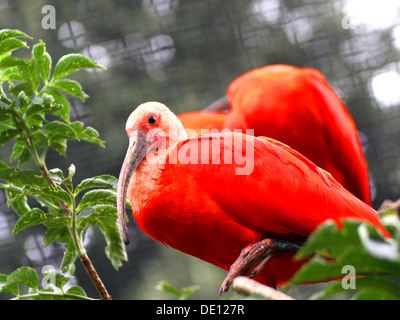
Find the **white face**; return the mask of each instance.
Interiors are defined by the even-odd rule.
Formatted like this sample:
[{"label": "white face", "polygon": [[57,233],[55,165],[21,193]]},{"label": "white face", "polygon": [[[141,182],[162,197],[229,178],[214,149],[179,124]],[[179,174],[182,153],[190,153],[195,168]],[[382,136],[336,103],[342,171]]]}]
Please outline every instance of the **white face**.
[{"label": "white face", "polygon": [[132,138],[133,132],[140,130],[146,134],[146,140],[152,145],[151,149],[160,148],[164,147],[169,149],[174,146],[180,141],[182,141],[188,138],[184,128],[179,120],[164,104],[157,102],[148,102],[138,106],[130,115],[126,123],[126,130],[129,137]]},{"label": "white face", "polygon": [[[188,138],[184,129],[178,118],[163,104],[156,102],[147,102],[139,106],[132,112],[127,121],[126,125],[126,129],[129,139],[129,146],[121,170],[118,184],[117,201],[118,215],[122,233],[125,243],[129,243],[129,238],[127,230],[126,222],[125,203],[130,181],[136,170],[145,158],[147,166],[152,159],[151,165],[157,165],[161,164],[168,153],[178,143]],[[154,168],[147,168],[151,172],[155,172]]]}]

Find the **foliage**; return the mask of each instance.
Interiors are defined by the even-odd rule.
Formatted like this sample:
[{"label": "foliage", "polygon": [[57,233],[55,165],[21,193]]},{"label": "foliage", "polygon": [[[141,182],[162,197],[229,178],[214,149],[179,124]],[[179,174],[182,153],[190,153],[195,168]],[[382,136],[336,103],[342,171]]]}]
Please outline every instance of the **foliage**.
[{"label": "foliage", "polygon": [[192,294],[196,291],[199,290],[199,286],[195,286],[195,285],[187,287],[185,287],[180,290],[173,286],[169,283],[165,281],[161,281],[157,284],[156,289],[162,292],[164,292],[170,295],[179,300],[187,300],[191,294]]},{"label": "foliage", "polygon": [[[373,226],[354,220],[344,220],[340,228],[333,221],[328,221],[319,227],[308,239],[306,243],[297,254],[298,259],[310,259],[290,281],[290,285],[304,283],[309,283],[325,281],[336,279],[338,281],[333,281],[322,291],[314,295],[312,299],[324,299],[342,293],[352,294],[352,299],[367,299],[371,300],[382,299],[400,299],[400,222],[397,214],[389,211],[381,217],[382,223],[393,238],[385,238]],[[351,274],[349,270],[353,270],[356,274]],[[353,287],[349,284],[353,282]]]},{"label": "foliage", "polygon": [[[75,259],[90,261],[82,244],[89,226],[97,226],[104,236],[107,245],[105,251],[114,268],[118,269],[127,257],[118,228],[116,210],[116,196],[117,180],[114,176],[104,175],[86,179],[74,186],[75,165],[71,164],[66,175],[59,167],[48,170],[46,163],[46,154],[49,149],[53,149],[61,155],[66,156],[68,140],[84,141],[105,147],[96,130],[78,121],[70,122],[70,106],[66,96],[68,95],[85,101],[88,96],[77,81],[65,78],[73,73],[85,68],[104,68],[93,60],[80,54],[66,54],[56,63],[52,74],[52,60],[42,40],[32,46],[31,59],[24,59],[11,55],[16,49],[28,49],[26,42],[20,39],[32,39],[26,34],[18,30],[5,29],[0,31],[0,144],[13,143],[10,163],[17,163],[13,166],[0,160],[0,188],[5,190],[8,205],[20,216],[13,230],[13,235],[28,227],[41,224],[48,228],[43,240],[46,247],[57,241],[65,244],[65,252],[60,268],[56,275],[57,280],[50,289],[39,291],[38,286],[38,276],[35,270],[27,267],[22,267],[9,275],[0,274],[0,292],[7,292],[19,298],[27,297],[46,298],[87,298],[82,288],[74,287],[64,291],[63,287],[73,275]],[[17,285],[28,287],[30,291],[26,296],[21,296]],[[33,159],[35,169],[26,168]],[[38,204],[32,207],[32,203]]]}]

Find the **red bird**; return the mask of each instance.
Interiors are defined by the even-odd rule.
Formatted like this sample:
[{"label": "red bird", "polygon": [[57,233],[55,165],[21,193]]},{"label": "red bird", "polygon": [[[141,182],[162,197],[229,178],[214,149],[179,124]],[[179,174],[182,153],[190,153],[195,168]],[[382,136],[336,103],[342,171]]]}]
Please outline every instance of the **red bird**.
[{"label": "red bird", "polygon": [[[126,128],[129,139],[129,147],[120,172],[118,187],[118,217],[124,241],[129,243],[125,212],[125,201],[128,196],[132,206],[132,213],[140,229],[162,243],[227,270],[234,264],[233,275],[244,274],[255,265],[243,265],[236,260],[242,252],[254,255],[260,263],[256,268],[257,280],[270,286],[276,286],[286,282],[302,264],[292,260],[294,252],[278,253],[286,250],[281,248],[273,258],[265,258],[265,246],[282,248],[286,241],[296,247],[296,241],[304,241],[317,226],[329,218],[339,223],[344,218],[354,218],[376,226],[384,236],[390,236],[379,221],[377,212],[343,188],[330,174],[319,168],[306,158],[291,148],[273,139],[256,137],[232,132],[203,135],[188,138],[184,128],[176,116],[163,103],[149,102],[139,106],[128,118]],[[232,279],[228,276],[221,289],[226,292]]]},{"label": "red bird", "polygon": [[306,68],[302,69],[284,65],[274,65],[253,70],[244,74],[233,81],[227,89],[227,99],[223,99],[213,106],[210,110],[230,110],[226,113],[205,111],[190,112],[178,116],[185,128],[195,129],[198,135],[201,129],[249,129],[254,129],[254,135],[270,137],[285,143],[305,156],[317,165],[331,173],[333,177],[352,193],[371,206],[370,188],[367,165],[359,140],[355,123],[343,103],[326,81],[325,77],[317,70]]}]

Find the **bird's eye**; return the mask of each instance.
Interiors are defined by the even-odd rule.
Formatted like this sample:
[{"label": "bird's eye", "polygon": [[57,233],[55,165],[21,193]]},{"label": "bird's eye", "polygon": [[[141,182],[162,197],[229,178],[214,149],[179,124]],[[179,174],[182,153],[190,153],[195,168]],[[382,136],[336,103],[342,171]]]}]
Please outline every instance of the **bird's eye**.
[{"label": "bird's eye", "polygon": [[150,116],[148,119],[148,123],[152,125],[156,123],[157,120],[155,116]]}]

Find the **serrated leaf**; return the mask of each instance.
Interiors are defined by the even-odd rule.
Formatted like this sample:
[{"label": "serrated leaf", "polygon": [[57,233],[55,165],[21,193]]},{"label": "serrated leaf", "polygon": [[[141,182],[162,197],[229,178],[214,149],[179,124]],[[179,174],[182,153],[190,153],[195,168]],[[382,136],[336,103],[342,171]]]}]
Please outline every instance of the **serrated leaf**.
[{"label": "serrated leaf", "polygon": [[[356,287],[353,291],[361,289],[369,288],[378,289],[387,293],[394,296],[396,296],[398,300],[400,297],[400,285],[395,281],[387,277],[383,276],[378,276],[370,275],[372,276],[360,277],[354,279]],[[329,298],[338,294],[344,293],[348,293],[350,290],[345,288],[340,281],[333,281],[329,286],[322,291],[315,294],[310,299],[319,300]]]},{"label": "serrated leaf", "polygon": [[19,295],[19,291],[18,284],[11,284],[7,285],[8,275],[2,274],[0,274],[0,292],[9,293],[13,295],[18,296]]},{"label": "serrated leaf", "polygon": [[105,188],[110,188],[116,190],[117,190],[118,183],[118,179],[110,175],[100,175],[102,176],[97,176],[92,178],[88,178],[83,180],[79,183],[75,189],[75,195],[88,188],[98,188],[96,187]]},{"label": "serrated leaf", "polygon": [[13,57],[9,56],[10,57],[6,57],[0,60],[0,69],[4,69],[12,67],[19,66],[26,63],[26,60],[17,57]]},{"label": "serrated leaf", "polygon": [[76,81],[68,79],[62,79],[51,83],[51,86],[58,89],[63,91],[71,95],[80,99],[84,102],[89,96],[85,93],[84,93],[80,84]]},{"label": "serrated leaf", "polygon": [[125,246],[122,240],[119,229],[119,225],[115,216],[115,219],[99,219],[98,222],[99,227],[104,236],[107,245],[105,249],[106,255],[111,262],[113,266],[116,270],[122,265],[122,261],[126,261],[128,260],[126,251]]},{"label": "serrated leaf", "polygon": [[104,141],[103,141],[97,137],[99,137],[99,133],[94,128],[87,126],[89,127],[84,128],[84,124],[83,123],[79,121],[74,121],[76,122],[71,123],[71,128],[73,128],[78,138],[81,140],[92,143],[95,143],[102,147],[104,147]]},{"label": "serrated leaf", "polygon": [[86,192],[82,198],[82,199],[77,208],[77,212],[78,212],[84,208],[85,206],[99,204],[109,204],[116,205],[116,201],[117,197],[116,192],[111,190],[100,189],[98,190],[93,190]]},{"label": "serrated leaf", "polygon": [[[24,82],[14,87],[9,89],[9,93],[17,97],[22,91],[29,97],[33,96],[34,92],[33,88],[31,83],[27,82]],[[23,79],[22,77],[22,81],[25,81],[24,77]]]},{"label": "serrated leaf", "polygon": [[387,291],[374,288],[367,288],[362,290],[361,290],[353,296],[352,300],[399,300],[399,297],[391,294]]},{"label": "serrated leaf", "polygon": [[61,289],[72,279],[74,278],[73,276],[67,273],[62,273],[54,268],[50,266],[43,274],[43,278],[50,279],[51,279],[52,284]]},{"label": "serrated leaf", "polygon": [[12,188],[14,189],[8,188],[7,187],[6,192],[7,204],[11,206],[14,211],[15,212],[20,216],[24,215],[31,210],[31,209],[27,202],[28,201],[26,196],[21,196],[22,192],[22,188],[19,192],[17,192],[15,187]]},{"label": "serrated leaf", "polygon": [[11,286],[18,285],[22,285],[31,288],[35,290],[38,290],[39,278],[35,269],[28,267],[24,266],[19,268],[8,276],[6,285],[3,288],[7,287],[7,289]]},{"label": "serrated leaf", "polygon": [[65,122],[69,123],[70,104],[63,94],[62,95],[59,91],[52,89],[47,89],[42,92],[43,96],[45,94],[49,95],[53,97],[56,104],[64,106],[61,109],[55,112],[52,112],[53,114],[61,117]]},{"label": "serrated leaf", "polygon": [[75,131],[71,126],[71,125],[61,122],[57,121],[53,121],[46,125],[45,132],[46,134],[64,138],[67,139],[73,140],[77,140],[79,139]]},{"label": "serrated leaf", "polygon": [[156,289],[158,290],[172,295],[179,299],[181,296],[181,294],[179,290],[167,282],[165,281],[161,281],[157,284]]},{"label": "serrated leaf", "polygon": [[64,178],[62,170],[58,168],[53,169],[49,170],[49,176],[57,185],[61,185],[64,180]]},{"label": "serrated leaf", "polygon": [[72,294],[85,297],[87,296],[86,293],[83,288],[82,288],[78,286],[72,286],[74,287],[70,287],[66,292],[66,293],[71,294]]},{"label": "serrated leaf", "polygon": [[40,81],[39,65],[37,59],[33,58],[26,63],[22,64],[17,67],[21,76],[22,76],[25,81],[31,84],[33,92],[35,93],[39,87]]},{"label": "serrated leaf", "polygon": [[10,130],[5,130],[0,133],[0,145],[4,145],[5,144],[9,141],[16,137],[20,132],[19,130],[13,129],[8,129]]},{"label": "serrated leaf", "polygon": [[18,169],[11,175],[10,179],[11,181],[19,186],[28,186],[43,187],[47,187],[48,183],[46,179],[43,174],[37,171],[29,169],[25,170]]},{"label": "serrated leaf", "polygon": [[35,208],[30,211],[26,213],[22,216],[20,218],[16,223],[12,232],[14,235],[24,229],[35,225],[42,224],[53,227],[57,226],[66,225],[70,224],[70,219],[66,217],[59,217],[53,214],[49,213],[45,213],[37,208]]},{"label": "serrated leaf", "polygon": [[60,155],[64,156],[66,155],[67,145],[67,139],[66,139],[62,137],[52,137],[49,142],[49,147],[50,147],[59,153]]},{"label": "serrated leaf", "polygon": [[68,193],[60,187],[58,186],[56,190],[52,187],[44,187],[40,188],[35,186],[27,186],[27,187],[22,194],[18,195],[17,196],[17,197],[30,195],[38,195],[46,197],[50,197],[64,202],[70,207],[72,207],[72,201]]},{"label": "serrated leaf", "polygon": [[28,48],[28,47],[25,42],[15,38],[9,38],[2,41],[0,41],[0,55],[2,55],[6,53],[11,52],[19,48]]},{"label": "serrated leaf", "polygon": [[72,73],[85,68],[105,68],[92,59],[84,56],[80,54],[67,54],[60,59],[57,63],[53,75],[52,82],[63,78]]},{"label": "serrated leaf", "polygon": [[70,270],[75,268],[74,264],[78,256],[78,251],[77,253],[76,247],[70,238],[68,240],[64,242],[66,250],[65,250],[63,259],[61,265],[61,271],[65,273],[69,272]]},{"label": "serrated leaf", "polygon": [[39,73],[44,83],[48,82],[51,70],[51,59],[50,55],[46,52],[45,44],[40,40],[40,42],[39,43],[34,45],[32,49],[32,56],[37,59],[39,69]]},{"label": "serrated leaf", "polygon": [[[57,226],[53,227],[48,228],[44,237],[43,240],[46,246],[50,245],[55,241],[57,241],[65,243],[71,241],[72,241],[67,227],[65,226]],[[64,270],[62,270],[63,273],[67,272]]]},{"label": "serrated leaf", "polygon": [[10,38],[20,37],[32,39],[32,38],[25,33],[17,29],[3,29],[1,30],[0,31],[0,42]]},{"label": "serrated leaf", "polygon": [[[396,261],[385,259],[371,255],[363,245],[359,237],[359,225],[366,225],[359,221],[347,219],[343,220],[343,224],[339,230],[333,222],[328,222],[320,226],[309,238],[306,243],[298,253],[297,258],[305,259],[315,254],[293,277],[290,281],[292,283],[305,283],[325,281],[343,278],[342,267],[346,265],[352,265],[357,271],[357,275],[380,274],[391,274],[400,277],[400,264]],[[376,230],[375,235],[381,238],[382,243],[390,240],[384,240]]]},{"label": "serrated leaf", "polygon": [[5,81],[9,81],[9,82],[17,80],[18,81],[24,81],[23,77],[19,74],[18,67],[19,66],[14,66],[16,67],[10,67],[6,69],[2,72],[2,78],[3,82]]},{"label": "serrated leaf", "polygon": [[97,221],[93,219],[105,219],[110,218],[114,219],[117,215],[117,210],[116,206],[109,204],[98,204],[94,205],[90,205],[81,210],[78,216],[78,224],[85,224],[85,227],[89,225],[96,225]]}]

